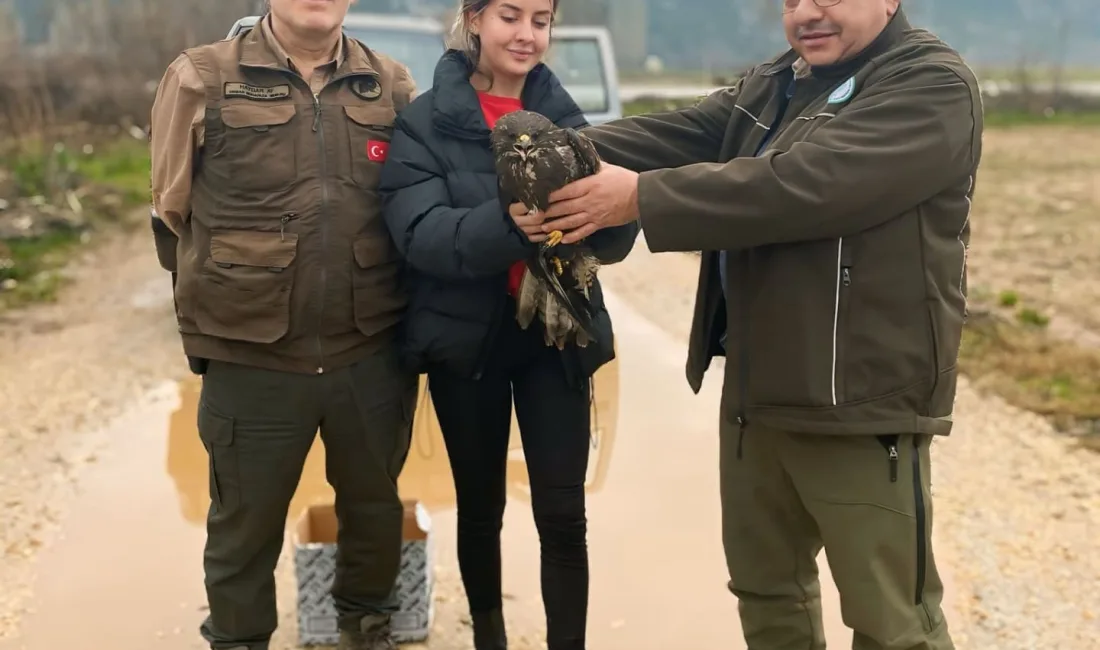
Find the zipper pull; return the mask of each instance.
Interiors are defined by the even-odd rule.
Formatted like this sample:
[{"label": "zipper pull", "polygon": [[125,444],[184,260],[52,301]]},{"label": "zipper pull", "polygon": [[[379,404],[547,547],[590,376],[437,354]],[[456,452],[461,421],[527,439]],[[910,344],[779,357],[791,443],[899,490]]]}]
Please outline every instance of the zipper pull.
[{"label": "zipper pull", "polygon": [[289,221],[297,216],[296,213],[290,212],[283,215],[280,219],[280,240],[285,242],[285,226]]},{"label": "zipper pull", "polygon": [[312,128],[313,133],[317,131],[320,125],[321,111],[321,107],[318,94],[314,92],[313,96],[315,112],[315,117]]},{"label": "zipper pull", "polygon": [[737,458],[740,460],[743,456],[743,442],[747,421],[743,416],[738,416],[737,421],[739,425],[739,431],[737,447]]},{"label": "zipper pull", "polygon": [[890,472],[890,478],[891,482],[897,482],[898,461],[899,457],[898,449],[896,444],[891,444],[888,449],[889,454]]},{"label": "zipper pull", "polygon": [[850,286],[851,282],[850,267],[842,267],[842,282],[843,286]]}]

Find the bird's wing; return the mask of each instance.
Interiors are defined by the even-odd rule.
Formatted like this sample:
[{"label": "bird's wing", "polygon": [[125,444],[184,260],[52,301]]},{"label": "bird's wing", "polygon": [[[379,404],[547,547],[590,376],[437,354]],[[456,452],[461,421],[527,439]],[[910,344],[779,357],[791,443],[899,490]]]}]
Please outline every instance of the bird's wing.
[{"label": "bird's wing", "polygon": [[527,329],[539,311],[540,302],[547,293],[538,279],[532,272],[528,264],[521,278],[516,297],[517,306],[516,311],[516,318],[522,329]]},{"label": "bird's wing", "polygon": [[600,170],[601,160],[593,142],[585,135],[572,128],[564,128],[565,135],[576,156],[579,169],[580,177],[584,177],[595,174]]}]

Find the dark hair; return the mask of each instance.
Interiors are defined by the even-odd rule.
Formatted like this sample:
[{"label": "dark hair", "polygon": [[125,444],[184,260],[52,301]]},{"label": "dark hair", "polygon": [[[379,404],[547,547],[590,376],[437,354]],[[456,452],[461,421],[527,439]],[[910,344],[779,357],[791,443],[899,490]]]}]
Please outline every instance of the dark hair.
[{"label": "dark hair", "polygon": [[[467,57],[470,63],[471,72],[476,69],[480,62],[481,48],[480,37],[472,33],[470,25],[471,20],[486,10],[493,0],[459,0],[459,7],[451,30],[452,40],[452,47],[461,50]],[[552,11],[555,15],[560,0],[551,0]]]}]

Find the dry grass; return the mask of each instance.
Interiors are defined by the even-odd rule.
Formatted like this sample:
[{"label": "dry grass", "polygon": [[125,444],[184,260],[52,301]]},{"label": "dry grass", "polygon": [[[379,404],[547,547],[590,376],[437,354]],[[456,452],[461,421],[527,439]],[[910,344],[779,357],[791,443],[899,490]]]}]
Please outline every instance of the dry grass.
[{"label": "dry grass", "polygon": [[986,130],[983,161],[972,218],[970,281],[976,314],[968,326],[961,355],[964,372],[1021,407],[1050,416],[1061,429],[1095,435],[1100,418],[1100,245],[1100,188],[1094,184],[1100,176],[1100,128],[1065,126],[1022,126]]},{"label": "dry grass", "polygon": [[992,129],[987,131],[972,218],[971,283],[979,299],[988,299],[1003,292],[1016,292],[1020,302],[1045,313],[1052,320],[1067,319],[1088,330],[1100,333],[1100,215],[1100,187],[1095,183],[1100,176],[1100,128],[1049,126]]}]

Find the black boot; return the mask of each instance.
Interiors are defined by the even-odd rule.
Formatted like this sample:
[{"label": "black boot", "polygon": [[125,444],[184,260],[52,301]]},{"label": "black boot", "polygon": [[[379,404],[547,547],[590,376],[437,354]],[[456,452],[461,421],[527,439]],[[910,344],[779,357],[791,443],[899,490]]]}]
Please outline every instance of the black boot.
[{"label": "black boot", "polygon": [[475,650],[507,650],[507,641],[503,616],[501,609],[472,613],[472,622],[474,633],[474,644]]}]

